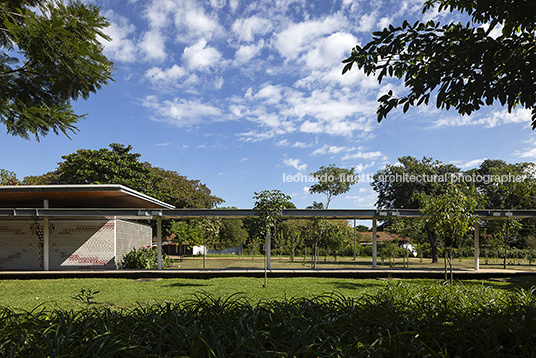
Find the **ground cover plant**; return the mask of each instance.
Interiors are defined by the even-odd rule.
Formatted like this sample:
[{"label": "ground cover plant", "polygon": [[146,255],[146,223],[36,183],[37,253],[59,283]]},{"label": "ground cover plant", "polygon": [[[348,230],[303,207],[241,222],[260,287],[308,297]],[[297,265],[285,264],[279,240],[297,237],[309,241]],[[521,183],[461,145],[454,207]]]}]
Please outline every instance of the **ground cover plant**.
[{"label": "ground cover plant", "polygon": [[316,357],[402,356],[423,357],[470,356],[480,357],[501,356],[532,357],[536,351],[536,297],[532,291],[517,291],[498,289],[482,283],[459,283],[446,285],[439,281],[429,281],[421,285],[403,281],[391,281],[373,292],[350,297],[343,294],[332,294],[252,302],[247,295],[239,294],[223,297],[202,293],[180,302],[163,302],[120,309],[102,308],[91,305],[82,310],[46,309],[37,308],[31,311],[3,308],[0,312],[0,356],[39,357],[45,356],[64,357],[171,357],[184,356],[207,357]]}]

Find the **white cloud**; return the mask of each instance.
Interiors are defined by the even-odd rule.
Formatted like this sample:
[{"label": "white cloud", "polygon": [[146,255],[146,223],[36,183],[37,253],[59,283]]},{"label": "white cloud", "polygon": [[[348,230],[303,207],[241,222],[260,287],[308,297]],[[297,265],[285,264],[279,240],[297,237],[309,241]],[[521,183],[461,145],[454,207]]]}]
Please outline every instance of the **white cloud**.
[{"label": "white cloud", "polygon": [[488,158],[484,158],[482,159],[475,159],[459,165],[460,168],[464,169],[477,167],[479,165],[485,160]]},{"label": "white cloud", "polygon": [[476,114],[468,116],[460,116],[444,117],[434,122],[434,127],[438,128],[448,126],[469,126],[480,125],[487,129],[512,123],[531,123],[531,111],[523,108],[518,108],[509,113],[507,109],[492,112],[490,115],[486,116]]},{"label": "white cloud", "polygon": [[365,170],[369,168],[374,167],[375,163],[376,162],[373,162],[369,164],[364,164],[360,163],[354,166],[356,170],[357,173],[364,173]]},{"label": "white cloud", "polygon": [[302,163],[300,159],[288,158],[287,158],[285,154],[285,158],[283,160],[285,166],[292,167],[296,169],[300,172],[302,172],[306,171],[307,167],[307,164],[303,163]]},{"label": "white cloud", "polygon": [[356,207],[363,208],[372,208],[374,207],[377,200],[377,194],[375,193],[370,193],[372,194],[353,196],[347,195],[344,199],[348,200],[352,200],[355,204]]},{"label": "white cloud", "polygon": [[137,54],[138,50],[133,40],[129,39],[128,37],[134,34],[136,30],[135,26],[129,22],[127,18],[116,14],[113,10],[107,10],[104,14],[110,21],[110,26],[103,31],[112,38],[110,42],[106,41],[102,41],[105,47],[104,53],[115,61],[128,62],[133,62],[137,60]]},{"label": "white cloud", "polygon": [[171,68],[165,69],[160,68],[155,66],[150,69],[146,71],[144,77],[149,79],[152,83],[163,82],[172,82],[184,77],[187,73],[185,69],[177,65],[173,65]]},{"label": "white cloud", "polygon": [[200,123],[206,118],[221,117],[222,111],[218,108],[196,101],[188,101],[184,99],[176,99],[172,101],[167,100],[160,102],[156,96],[151,95],[146,97],[142,103],[143,106],[152,110],[158,115],[152,119],[156,121],[165,122],[178,127],[182,127],[194,125]]},{"label": "white cloud", "polygon": [[218,51],[218,50],[212,47],[206,47],[208,41],[204,40],[199,40],[195,45],[185,48],[184,52],[182,57],[187,67],[191,70],[200,69],[205,70],[218,64],[222,56]]},{"label": "white cloud", "polygon": [[345,155],[342,159],[343,160],[358,159],[375,159],[383,156],[383,155],[381,151],[377,151],[367,152],[358,151],[354,153],[349,153]]},{"label": "white cloud", "polygon": [[295,59],[299,57],[302,52],[313,47],[317,38],[328,34],[330,35],[342,27],[342,23],[345,20],[336,16],[325,17],[325,20],[316,20],[306,21],[288,26],[287,28],[276,35],[275,44],[274,42],[276,48],[283,57],[287,59]]},{"label": "white cloud", "polygon": [[353,35],[346,33],[338,32],[318,41],[316,47],[309,52],[305,57],[306,65],[311,68],[319,68],[332,67],[340,64],[346,53],[357,43],[357,39]]},{"label": "white cloud", "polygon": [[264,42],[262,40],[260,43],[252,45],[242,46],[236,51],[235,55],[235,59],[239,65],[242,64],[249,62],[252,59],[258,56],[264,46]]},{"label": "white cloud", "polygon": [[272,25],[270,21],[264,18],[262,18],[255,16],[245,19],[237,19],[232,26],[232,30],[238,36],[240,40],[247,42],[253,42],[256,34],[262,35],[266,34],[271,31]]},{"label": "white cloud", "polygon": [[316,155],[333,154],[337,154],[340,152],[350,150],[346,147],[335,146],[331,146],[326,144],[320,148],[315,150],[309,155]]},{"label": "white cloud", "polygon": [[162,61],[168,57],[166,51],[165,40],[166,36],[158,29],[152,29],[152,30],[145,32],[139,44],[140,49],[145,55],[147,60],[151,60]]}]

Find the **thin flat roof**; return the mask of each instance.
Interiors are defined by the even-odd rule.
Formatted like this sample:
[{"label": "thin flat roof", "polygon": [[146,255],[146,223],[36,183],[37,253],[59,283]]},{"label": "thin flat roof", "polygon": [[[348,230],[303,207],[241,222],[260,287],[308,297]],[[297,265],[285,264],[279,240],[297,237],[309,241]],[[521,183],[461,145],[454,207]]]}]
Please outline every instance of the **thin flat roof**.
[{"label": "thin flat roof", "polygon": [[48,208],[133,208],[156,209],[174,209],[174,206],[166,203],[122,185],[108,184],[88,184],[86,185],[36,185],[0,186],[0,207],[5,208],[44,208],[44,200],[48,200]]}]

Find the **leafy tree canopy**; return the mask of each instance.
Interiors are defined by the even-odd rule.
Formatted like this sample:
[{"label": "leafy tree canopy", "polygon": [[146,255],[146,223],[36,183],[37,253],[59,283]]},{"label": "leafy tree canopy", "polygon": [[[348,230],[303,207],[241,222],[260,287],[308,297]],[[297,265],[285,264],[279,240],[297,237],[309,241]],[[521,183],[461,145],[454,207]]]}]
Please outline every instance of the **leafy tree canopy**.
[{"label": "leafy tree canopy", "polygon": [[402,208],[415,209],[419,208],[419,201],[417,197],[417,193],[423,193],[429,195],[437,195],[443,193],[446,188],[446,183],[450,180],[450,176],[460,173],[460,169],[451,164],[446,164],[431,158],[424,157],[420,160],[410,156],[406,156],[398,159],[398,163],[394,165],[386,165],[385,169],[379,170],[373,177],[373,181],[371,185],[378,194],[378,200],[376,204],[377,208]]},{"label": "leafy tree canopy", "polygon": [[149,169],[153,177],[151,182],[151,186],[148,190],[148,194],[165,202],[173,205],[179,208],[214,208],[223,203],[223,199],[211,194],[211,190],[204,184],[197,180],[190,179],[176,172],[163,169],[158,167],[154,167],[145,161],[144,166]]},{"label": "leafy tree canopy", "polygon": [[476,188],[485,198],[485,209],[532,209],[536,208],[536,181],[534,176],[536,168],[535,164],[526,162],[518,163],[507,163],[502,160],[496,160],[486,159],[481,164],[479,168],[468,171],[466,174],[475,175],[482,180],[475,181]]},{"label": "leafy tree canopy", "polygon": [[318,171],[309,174],[318,180],[318,182],[312,185],[309,190],[310,194],[319,193],[326,194],[326,201],[325,208],[328,209],[330,202],[334,197],[347,192],[350,190],[351,185],[357,184],[358,180],[358,176],[354,173],[354,168],[348,169],[336,167],[333,163],[327,166],[321,166]]},{"label": "leafy tree canopy", "polygon": [[253,199],[255,200],[254,209],[257,217],[255,221],[257,228],[257,233],[264,234],[266,230],[274,226],[278,215],[279,215],[282,209],[289,208],[295,208],[295,205],[291,201],[292,198],[279,190],[264,190],[258,193],[255,191]]},{"label": "leafy tree canopy", "polygon": [[4,169],[0,169],[0,186],[18,185],[20,184],[18,179],[17,178],[16,173]]},{"label": "leafy tree canopy", "polygon": [[421,193],[418,196],[421,208],[420,210],[432,227],[439,232],[441,236],[445,239],[446,246],[452,246],[455,240],[471,230],[477,220],[474,211],[477,207],[478,202],[475,198],[477,194],[467,195],[454,184],[448,184],[444,193],[432,196]]},{"label": "leafy tree canopy", "polygon": [[213,195],[208,187],[197,180],[190,180],[174,171],[168,171],[139,161],[141,154],[131,152],[133,146],[113,143],[107,148],[103,148],[98,150],[80,149],[74,153],[62,156],[64,161],[59,163],[56,171],[47,173],[41,176],[26,177],[23,183],[28,185],[69,184],[120,184],[168,203],[180,208],[213,208],[222,203],[223,199]]},{"label": "leafy tree canopy", "polygon": [[[470,114],[485,105],[490,107],[496,100],[510,111],[518,105],[532,110],[532,129],[536,128],[536,73],[533,68],[536,61],[535,33],[536,21],[536,7],[532,0],[426,0],[423,13],[438,5],[438,11],[459,11],[470,16],[471,21],[466,24],[458,23],[449,23],[445,25],[432,21],[410,24],[406,21],[399,27],[390,26],[372,34],[372,40],[362,47],[356,45],[349,58],[344,60],[343,74],[350,70],[354,64],[366,74],[376,76],[379,83],[387,76],[402,79],[409,93],[400,96],[390,91],[378,99],[377,119],[379,123],[392,110],[400,105],[405,113],[410,107],[428,103],[434,93],[437,108],[448,109],[452,107],[461,114]],[[492,30],[501,30],[498,37],[493,36]]]},{"label": "leafy tree canopy", "polygon": [[75,124],[86,115],[76,115],[70,101],[81,98],[86,99],[111,80],[112,64],[103,54],[103,46],[98,40],[110,38],[101,31],[110,24],[100,13],[100,8],[92,4],[83,4],[79,1],[41,0],[10,0],[0,2],[0,22],[2,26],[0,33],[0,89],[2,93],[0,104],[0,122],[6,126],[9,134],[28,139],[33,135],[37,140],[52,131],[56,134],[62,133],[68,136],[68,132],[76,132]]}]

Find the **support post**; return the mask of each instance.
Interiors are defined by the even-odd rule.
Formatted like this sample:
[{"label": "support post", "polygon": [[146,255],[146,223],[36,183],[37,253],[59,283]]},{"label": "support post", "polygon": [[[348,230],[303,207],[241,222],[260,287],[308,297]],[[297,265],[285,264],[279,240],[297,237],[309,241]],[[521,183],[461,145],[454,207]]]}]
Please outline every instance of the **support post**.
[{"label": "support post", "polygon": [[354,262],[356,259],[356,219],[354,216],[354,243],[353,258]]},{"label": "support post", "polygon": [[157,269],[160,270],[162,269],[162,250],[161,252],[162,246],[162,218],[158,217],[157,220]]},{"label": "support post", "polygon": [[[49,228],[49,218],[45,216],[43,226],[44,224],[43,241],[43,265],[44,271],[49,271],[49,233],[50,233]],[[48,199],[44,199],[43,202],[43,207],[45,208],[49,208],[49,203]]]},{"label": "support post", "polygon": [[45,216],[44,220],[43,245],[43,265],[44,271],[49,271],[49,218]]},{"label": "support post", "polygon": [[372,234],[372,256],[373,254],[372,263],[372,267],[373,269],[377,269],[377,221],[374,217],[373,219]]},{"label": "support post", "polygon": [[270,228],[268,228],[265,238],[265,250],[266,264],[266,268],[267,270],[271,270],[271,237]]},{"label": "support post", "polygon": [[479,225],[478,221],[475,222],[474,231],[474,268],[475,270],[479,270]]}]

